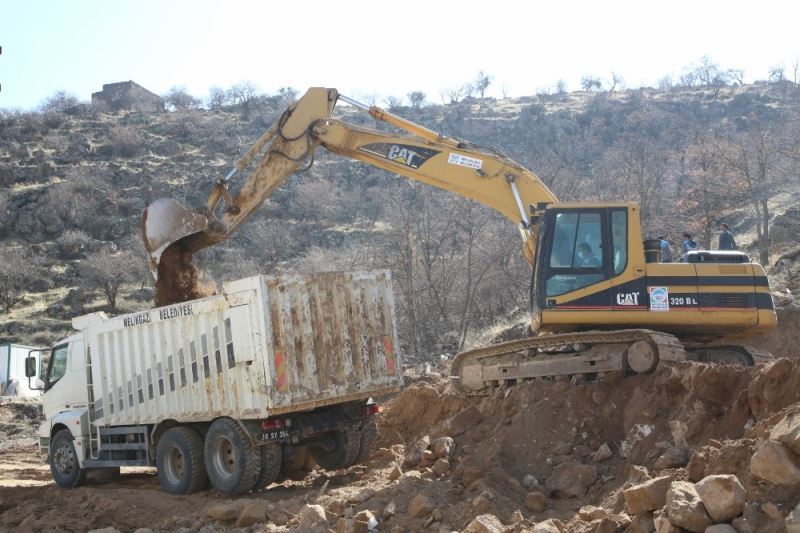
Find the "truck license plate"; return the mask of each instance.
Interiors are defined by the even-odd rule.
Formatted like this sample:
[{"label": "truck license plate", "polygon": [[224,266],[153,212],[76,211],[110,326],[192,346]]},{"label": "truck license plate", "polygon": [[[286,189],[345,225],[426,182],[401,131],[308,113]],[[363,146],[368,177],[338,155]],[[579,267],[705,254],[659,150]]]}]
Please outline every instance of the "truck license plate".
[{"label": "truck license plate", "polygon": [[262,440],[266,441],[269,440],[278,440],[289,439],[290,435],[288,431],[284,430],[278,430],[274,431],[262,432]]}]

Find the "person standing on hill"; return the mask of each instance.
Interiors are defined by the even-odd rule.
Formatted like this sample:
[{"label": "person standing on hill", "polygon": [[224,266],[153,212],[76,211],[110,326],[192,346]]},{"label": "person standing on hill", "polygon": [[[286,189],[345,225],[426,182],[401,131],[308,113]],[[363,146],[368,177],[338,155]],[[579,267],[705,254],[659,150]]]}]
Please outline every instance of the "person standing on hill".
[{"label": "person standing on hill", "polygon": [[683,233],[683,239],[681,243],[681,250],[683,256],[690,251],[697,248],[697,243],[692,238],[691,234],[687,233]]},{"label": "person standing on hill", "polygon": [[733,234],[729,231],[729,227],[727,223],[721,223],[721,232],[719,236],[719,250],[736,250],[737,246]]},{"label": "person standing on hill", "polygon": [[661,257],[661,262],[672,262],[673,259],[672,256],[671,248],[669,243],[663,235],[661,235],[656,238],[660,241]]}]

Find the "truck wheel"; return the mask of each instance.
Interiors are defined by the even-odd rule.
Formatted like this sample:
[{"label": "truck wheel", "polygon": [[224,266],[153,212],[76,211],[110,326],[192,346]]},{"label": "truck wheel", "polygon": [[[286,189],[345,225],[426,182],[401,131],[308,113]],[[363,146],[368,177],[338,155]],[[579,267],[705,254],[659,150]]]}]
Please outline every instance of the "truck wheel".
[{"label": "truck wheel", "polygon": [[173,494],[185,494],[203,490],[207,485],[208,479],[203,460],[203,440],[199,433],[188,427],[177,426],[169,429],[160,438],[157,449],[156,462],[158,477],[162,488],[165,492]]},{"label": "truck wheel", "polygon": [[282,466],[281,464],[280,480],[289,479],[297,481],[304,479],[309,472],[313,470],[314,462],[310,454],[307,446],[303,445],[294,446],[289,444],[285,444],[283,449]]},{"label": "truck wheel", "polygon": [[57,485],[63,488],[73,488],[78,486],[84,484],[86,474],[84,469],[79,466],[77,454],[73,443],[74,439],[70,431],[66,429],[62,429],[55,434],[50,444],[49,451],[49,461],[51,473]]},{"label": "truck wheel", "polygon": [[311,446],[310,449],[311,455],[319,466],[327,470],[337,470],[346,468],[353,465],[359,453],[360,445],[360,433],[349,428],[345,430],[337,430],[331,433],[329,439],[325,442]]},{"label": "truck wheel", "polygon": [[218,490],[226,494],[241,494],[253,489],[260,474],[261,460],[261,452],[254,447],[249,437],[241,426],[231,418],[219,418],[212,423],[205,437],[204,456],[206,469],[212,485]]},{"label": "truck wheel", "polygon": [[262,490],[277,480],[281,472],[282,458],[282,449],[280,443],[270,443],[259,447],[260,451],[261,461],[259,473],[258,477],[255,483],[254,490]]},{"label": "truck wheel", "polygon": [[361,433],[359,452],[354,464],[363,464],[368,461],[376,449],[379,435],[378,426],[377,422],[373,417],[367,421]]}]

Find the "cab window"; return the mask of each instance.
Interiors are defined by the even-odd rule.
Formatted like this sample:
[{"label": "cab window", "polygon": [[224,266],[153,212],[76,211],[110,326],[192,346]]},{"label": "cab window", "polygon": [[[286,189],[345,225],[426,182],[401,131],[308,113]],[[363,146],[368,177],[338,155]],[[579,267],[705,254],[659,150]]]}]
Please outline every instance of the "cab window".
[{"label": "cab window", "polygon": [[54,349],[52,354],[47,377],[48,386],[52,386],[56,382],[65,375],[67,367],[68,345],[62,345]]},{"label": "cab window", "polygon": [[624,271],[627,265],[627,212],[623,210],[616,210],[611,213],[611,231],[612,235],[614,275],[619,275]]},{"label": "cab window", "polygon": [[546,296],[554,296],[570,292],[605,279],[605,269],[602,214],[598,212],[565,212],[556,214],[552,240],[551,253],[549,260],[549,271],[546,282]]}]

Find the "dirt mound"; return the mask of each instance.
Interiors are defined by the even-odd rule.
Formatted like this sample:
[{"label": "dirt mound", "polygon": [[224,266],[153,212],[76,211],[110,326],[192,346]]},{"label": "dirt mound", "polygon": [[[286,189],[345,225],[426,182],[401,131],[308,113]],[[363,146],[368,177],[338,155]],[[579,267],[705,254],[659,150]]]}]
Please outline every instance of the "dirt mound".
[{"label": "dirt mound", "polygon": [[15,400],[0,402],[0,454],[21,447],[28,447],[36,437],[38,426],[43,419],[41,402],[35,399]]}]

